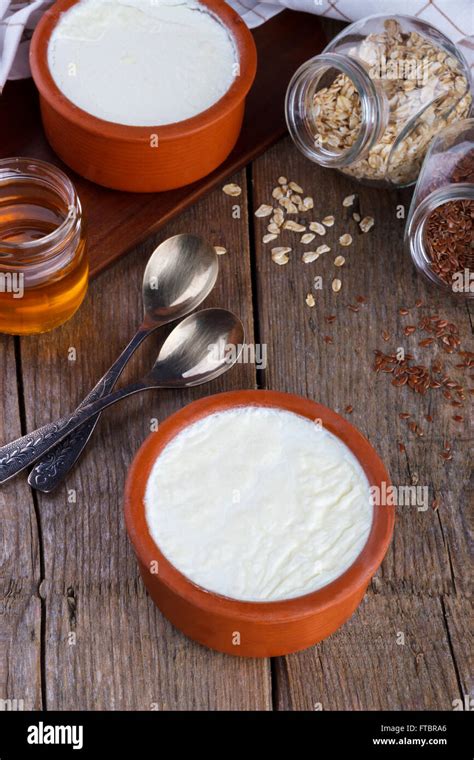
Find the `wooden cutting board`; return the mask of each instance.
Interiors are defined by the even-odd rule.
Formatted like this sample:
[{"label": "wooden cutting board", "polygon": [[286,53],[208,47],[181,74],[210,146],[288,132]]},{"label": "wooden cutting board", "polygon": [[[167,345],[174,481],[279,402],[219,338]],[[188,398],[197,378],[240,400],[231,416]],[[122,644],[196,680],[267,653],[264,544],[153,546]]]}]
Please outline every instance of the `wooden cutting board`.
[{"label": "wooden cutting board", "polygon": [[284,98],[289,80],[299,65],[322,50],[326,42],[319,18],[310,14],[284,11],[253,31],[258,51],[258,67],[257,76],[248,98],[243,128],[238,143],[225,163],[204,179],[187,187],[160,193],[138,194],[109,190],[82,178],[67,168],[51,150],[42,131],[37,94],[32,80],[7,82],[0,100],[0,157],[21,156],[41,158],[62,167],[76,184],[87,221],[88,249],[92,276],[97,274],[212,188],[254,159],[285,133]]}]

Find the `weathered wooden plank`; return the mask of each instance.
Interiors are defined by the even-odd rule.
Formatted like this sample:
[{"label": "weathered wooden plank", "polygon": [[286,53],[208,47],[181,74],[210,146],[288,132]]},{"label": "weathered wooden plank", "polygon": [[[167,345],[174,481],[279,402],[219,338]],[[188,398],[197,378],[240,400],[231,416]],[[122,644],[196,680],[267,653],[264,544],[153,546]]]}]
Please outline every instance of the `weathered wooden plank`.
[{"label": "weathered wooden plank", "polygon": [[[41,602],[38,592],[40,577],[40,563],[37,521],[32,497],[25,483],[17,480],[6,484],[0,490],[1,535],[0,555],[0,709],[38,709],[42,706],[41,687]],[[21,435],[19,404],[17,389],[17,373],[13,338],[0,336],[0,440],[6,441]]]},{"label": "weathered wooden plank", "polygon": [[461,693],[463,708],[467,709],[465,701],[466,697],[471,701],[467,703],[472,710],[474,695],[473,670],[473,650],[472,615],[472,602],[470,598],[464,598],[445,596],[442,601],[451,648],[456,667]]},{"label": "weathered wooden plank", "polygon": [[[268,709],[271,698],[269,663],[237,660],[215,654],[189,641],[164,620],[143,590],[133,553],[125,533],[122,514],[122,494],[127,468],[138,446],[149,432],[152,417],[162,419],[195,397],[240,387],[254,387],[255,367],[240,365],[210,385],[176,392],[159,391],[134,397],[106,412],[88,450],[63,489],[51,496],[39,496],[44,543],[46,630],[45,650],[48,704],[51,709]],[[154,239],[150,239],[94,282],[84,305],[69,324],[51,334],[22,343],[27,423],[29,430],[74,407],[118,354],[141,319],[140,291],[145,261],[159,240],[179,232],[195,232],[228,249],[228,253],[220,258],[220,272],[217,286],[204,305],[232,308],[244,320],[248,341],[253,337],[251,293],[245,190],[241,198],[230,198],[218,190],[181,216]],[[143,345],[123,381],[136,377],[150,367],[156,351],[153,338]],[[68,348],[76,348],[76,362],[68,362]],[[241,206],[241,220],[232,218],[233,206]],[[68,502],[68,489],[76,492],[76,503]],[[243,172],[233,180],[244,186]]]},{"label": "weathered wooden plank", "polygon": [[417,710],[428,709],[451,710],[453,700],[461,698],[446,629],[443,625],[443,614],[440,599],[411,595],[395,596],[369,593],[364,599],[357,611],[345,626],[328,639],[312,649],[276,660],[277,688],[277,709],[288,710]]},{"label": "weathered wooden plank", "polygon": [[[271,202],[271,192],[280,174],[296,181],[314,198],[315,208],[300,219],[317,220],[333,213],[337,224],[307,246],[300,245],[297,233],[284,232],[277,241],[265,246],[261,240],[267,222],[255,219],[258,320],[259,339],[268,346],[268,365],[264,380],[267,387],[304,394],[346,415],[368,437],[384,460],[396,486],[417,485],[429,489],[418,505],[399,507],[393,543],[372,587],[380,593],[364,602],[371,613],[366,619],[361,612],[337,634],[337,647],[332,640],[309,652],[277,662],[279,706],[303,709],[316,701],[324,683],[323,674],[339,674],[339,682],[331,675],[332,696],[325,690],[327,705],[336,709],[415,708],[428,707],[450,710],[450,700],[456,697],[453,658],[456,654],[443,645],[439,677],[430,674],[431,680],[411,679],[407,659],[400,656],[380,671],[365,666],[368,656],[360,654],[358,664],[352,663],[354,644],[352,631],[369,624],[381,631],[387,612],[400,631],[407,615],[420,642],[425,638],[446,641],[446,626],[442,608],[426,595],[466,593],[468,581],[469,552],[466,528],[470,494],[464,491],[470,472],[467,450],[473,439],[467,422],[461,425],[452,421],[453,410],[440,393],[419,397],[405,388],[395,389],[387,375],[376,376],[372,369],[374,349],[390,352],[402,346],[420,361],[434,354],[433,348],[419,348],[420,335],[405,336],[404,326],[418,323],[421,315],[439,313],[459,326],[464,345],[469,348],[471,326],[467,310],[424,284],[403,248],[404,211],[408,210],[410,192],[384,192],[357,185],[336,172],[326,171],[304,159],[287,139],[278,144],[252,165],[254,205]],[[289,264],[279,267],[271,261],[270,250],[273,245],[293,246]],[[332,249],[311,265],[301,262],[301,253],[324,242]],[[375,217],[375,228],[363,235],[352,218],[353,210]],[[398,412],[409,412],[424,430],[424,438],[414,437]],[[322,277],[322,290],[313,291],[316,302],[314,309],[305,305],[306,294],[312,290],[314,277]],[[452,442],[453,460],[445,463],[439,455],[447,438]],[[342,199],[356,191],[359,205],[349,209],[343,208]],[[339,236],[347,231],[354,237],[350,248],[340,247]],[[361,296],[367,300],[355,313],[347,307]],[[335,276],[344,282],[337,296],[330,287]],[[346,263],[341,269],[333,266],[336,254],[345,255]],[[466,680],[466,665],[456,660],[455,666]],[[391,677],[401,682],[406,692],[390,686]],[[422,611],[428,605],[432,619],[425,623]],[[437,513],[430,506],[434,497],[440,501]],[[402,306],[411,309],[408,316],[398,314]],[[324,318],[335,314],[335,322],[328,323]],[[433,423],[425,421],[425,414],[433,416]],[[382,339],[382,330],[388,333],[388,342]],[[406,451],[400,450],[397,442],[403,442]],[[419,298],[425,306],[414,307]]]}]

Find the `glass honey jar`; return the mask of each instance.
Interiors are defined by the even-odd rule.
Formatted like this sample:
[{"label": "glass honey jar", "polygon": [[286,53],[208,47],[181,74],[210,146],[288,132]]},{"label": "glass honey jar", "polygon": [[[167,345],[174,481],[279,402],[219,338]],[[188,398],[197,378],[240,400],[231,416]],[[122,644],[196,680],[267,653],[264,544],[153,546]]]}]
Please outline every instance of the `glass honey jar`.
[{"label": "glass honey jar", "polygon": [[73,184],[61,169],[40,160],[28,158],[7,158],[0,161],[0,332],[18,335],[25,335],[46,332],[66,322],[80,306],[86,294],[88,282],[88,264],[85,248],[84,226],[80,201]]}]

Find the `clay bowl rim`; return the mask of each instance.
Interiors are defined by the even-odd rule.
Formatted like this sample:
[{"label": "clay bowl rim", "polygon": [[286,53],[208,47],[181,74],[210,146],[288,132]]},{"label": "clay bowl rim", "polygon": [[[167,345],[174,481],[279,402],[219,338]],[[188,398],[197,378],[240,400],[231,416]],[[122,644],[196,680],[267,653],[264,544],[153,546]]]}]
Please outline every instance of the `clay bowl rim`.
[{"label": "clay bowl rim", "polygon": [[238,390],[204,397],[188,404],[167,418],[158,429],[147,437],[136,454],[129,469],[125,485],[124,508],[126,529],[139,562],[148,569],[153,561],[158,561],[159,573],[154,577],[172,592],[203,612],[212,612],[232,618],[237,617],[248,622],[272,623],[289,621],[316,614],[343,602],[359,590],[365,589],[382,562],[392,538],[395,513],[394,506],[380,505],[374,506],[374,514],[371,530],[364,548],[353,564],[339,577],[321,589],[290,599],[264,602],[236,600],[202,588],[187,578],[162,554],[149,533],[145,517],[144,494],[150,471],[158,455],[170,440],[186,426],[212,413],[241,406],[264,406],[286,410],[313,419],[321,419],[324,426],[342,440],[356,457],[363,468],[371,486],[380,486],[385,481],[387,489],[391,484],[387,470],[375,450],[359,430],[332,410],[307,398],[277,391],[259,390]]},{"label": "clay bowl rim", "polygon": [[30,49],[30,63],[33,79],[40,94],[50,106],[64,118],[79,125],[88,132],[97,134],[108,139],[149,143],[151,133],[154,129],[159,135],[160,141],[165,142],[187,137],[203,129],[223,117],[245,99],[254,81],[257,68],[257,53],[254,39],[249,29],[238,14],[222,0],[198,0],[199,4],[205,6],[226,28],[236,47],[240,72],[227,92],[215,103],[207,109],[188,119],[164,125],[137,126],[108,121],[95,116],[77,106],[62,93],[54,81],[48,66],[48,47],[51,34],[63,13],[82,0],[58,0],[55,4],[43,14],[33,34]]}]

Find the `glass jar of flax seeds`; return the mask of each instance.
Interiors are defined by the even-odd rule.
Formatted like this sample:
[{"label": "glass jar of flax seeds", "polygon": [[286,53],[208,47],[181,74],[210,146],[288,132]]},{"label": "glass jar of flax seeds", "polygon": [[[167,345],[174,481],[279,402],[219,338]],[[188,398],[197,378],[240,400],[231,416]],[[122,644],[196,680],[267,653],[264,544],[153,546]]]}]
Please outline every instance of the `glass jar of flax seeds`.
[{"label": "glass jar of flax seeds", "polygon": [[311,160],[323,166],[336,168],[360,181],[377,186],[400,187],[415,182],[428,147],[434,136],[448,124],[461,120],[469,115],[472,99],[469,67],[461,52],[440,32],[429,24],[408,16],[391,17],[383,15],[363,19],[345,28],[324,50],[299,68],[289,84],[286,99],[286,118],[290,133],[297,147]]},{"label": "glass jar of flax seeds", "polygon": [[405,243],[418,270],[432,283],[442,288],[454,296],[474,298],[474,118],[469,118],[444,129],[434,140],[427,154],[416,186],[407,221],[405,236]]}]

